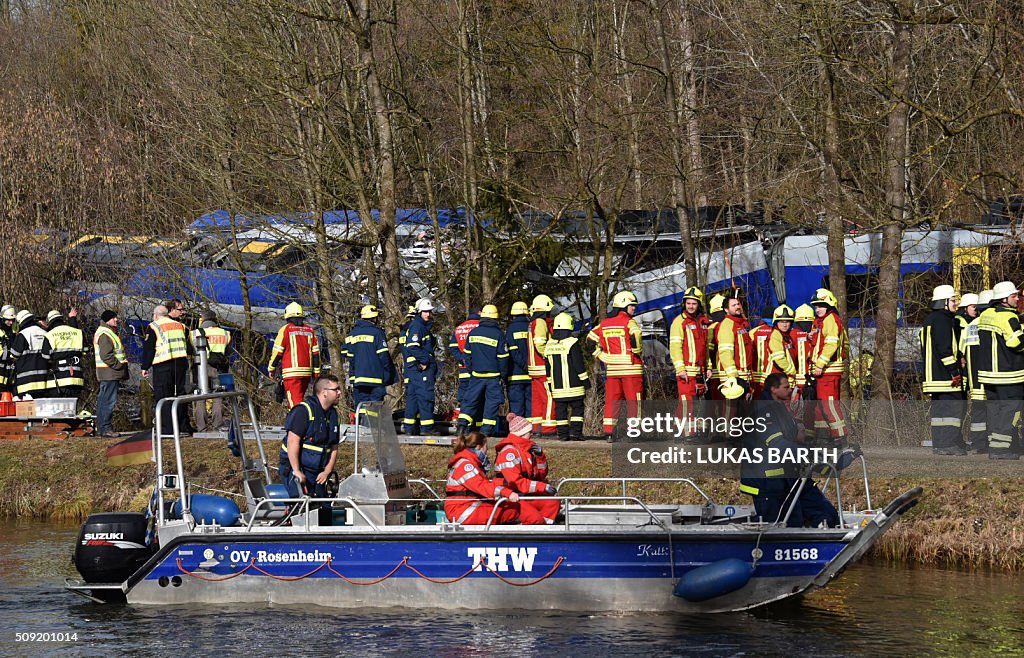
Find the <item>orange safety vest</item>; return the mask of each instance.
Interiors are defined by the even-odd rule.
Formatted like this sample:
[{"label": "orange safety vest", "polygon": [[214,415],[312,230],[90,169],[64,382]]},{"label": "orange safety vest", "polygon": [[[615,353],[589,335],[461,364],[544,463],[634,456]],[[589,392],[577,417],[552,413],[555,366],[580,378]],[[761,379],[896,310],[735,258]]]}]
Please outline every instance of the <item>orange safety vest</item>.
[{"label": "orange safety vest", "polygon": [[149,327],[154,331],[157,339],[153,361],[154,365],[166,362],[175,359],[187,359],[188,355],[186,346],[187,336],[184,325],[168,317],[164,316],[150,323]]}]

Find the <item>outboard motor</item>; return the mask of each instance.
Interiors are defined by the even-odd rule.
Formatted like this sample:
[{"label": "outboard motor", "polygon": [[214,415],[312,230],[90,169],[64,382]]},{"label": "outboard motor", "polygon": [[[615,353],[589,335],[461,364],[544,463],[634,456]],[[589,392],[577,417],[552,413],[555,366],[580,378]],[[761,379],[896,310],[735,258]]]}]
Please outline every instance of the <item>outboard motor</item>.
[{"label": "outboard motor", "polygon": [[97,513],[89,516],[81,530],[74,554],[74,565],[87,584],[122,583],[151,556],[153,549],[145,544],[147,521],[145,513]]}]

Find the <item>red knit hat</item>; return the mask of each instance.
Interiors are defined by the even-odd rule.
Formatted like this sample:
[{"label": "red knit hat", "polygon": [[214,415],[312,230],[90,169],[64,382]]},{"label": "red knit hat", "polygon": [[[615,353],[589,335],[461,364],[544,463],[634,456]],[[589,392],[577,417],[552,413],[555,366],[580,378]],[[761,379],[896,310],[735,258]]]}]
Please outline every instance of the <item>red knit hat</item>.
[{"label": "red knit hat", "polygon": [[532,431],[533,426],[530,420],[512,413],[507,414],[507,419],[509,427],[509,433],[524,437],[528,437]]}]

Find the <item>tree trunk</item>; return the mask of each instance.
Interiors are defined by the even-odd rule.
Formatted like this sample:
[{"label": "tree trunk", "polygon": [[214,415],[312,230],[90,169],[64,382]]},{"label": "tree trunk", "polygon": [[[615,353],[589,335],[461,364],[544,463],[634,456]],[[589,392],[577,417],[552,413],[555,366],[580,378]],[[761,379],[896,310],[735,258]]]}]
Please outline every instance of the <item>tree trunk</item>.
[{"label": "tree trunk", "polygon": [[[886,200],[889,216],[882,232],[882,251],[878,282],[881,293],[876,318],[876,348],[873,372],[873,399],[892,399],[892,376],[894,371],[896,334],[898,314],[898,294],[900,278],[902,228],[906,218],[906,136],[909,118],[909,105],[901,99],[906,98],[909,83],[911,26],[904,15],[897,15],[892,22],[891,46],[892,103],[888,118],[886,136],[886,154],[888,173]],[[906,12],[902,4],[895,7],[896,11]]]}]

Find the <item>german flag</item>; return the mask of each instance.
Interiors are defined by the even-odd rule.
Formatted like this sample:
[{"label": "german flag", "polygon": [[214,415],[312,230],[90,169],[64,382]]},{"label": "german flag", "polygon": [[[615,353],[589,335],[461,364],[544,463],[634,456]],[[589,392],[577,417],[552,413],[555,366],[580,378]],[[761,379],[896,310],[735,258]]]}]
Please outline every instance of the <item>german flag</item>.
[{"label": "german flag", "polygon": [[150,431],[141,431],[107,448],[106,453],[109,465],[121,466],[150,463],[153,457],[152,436]]}]

